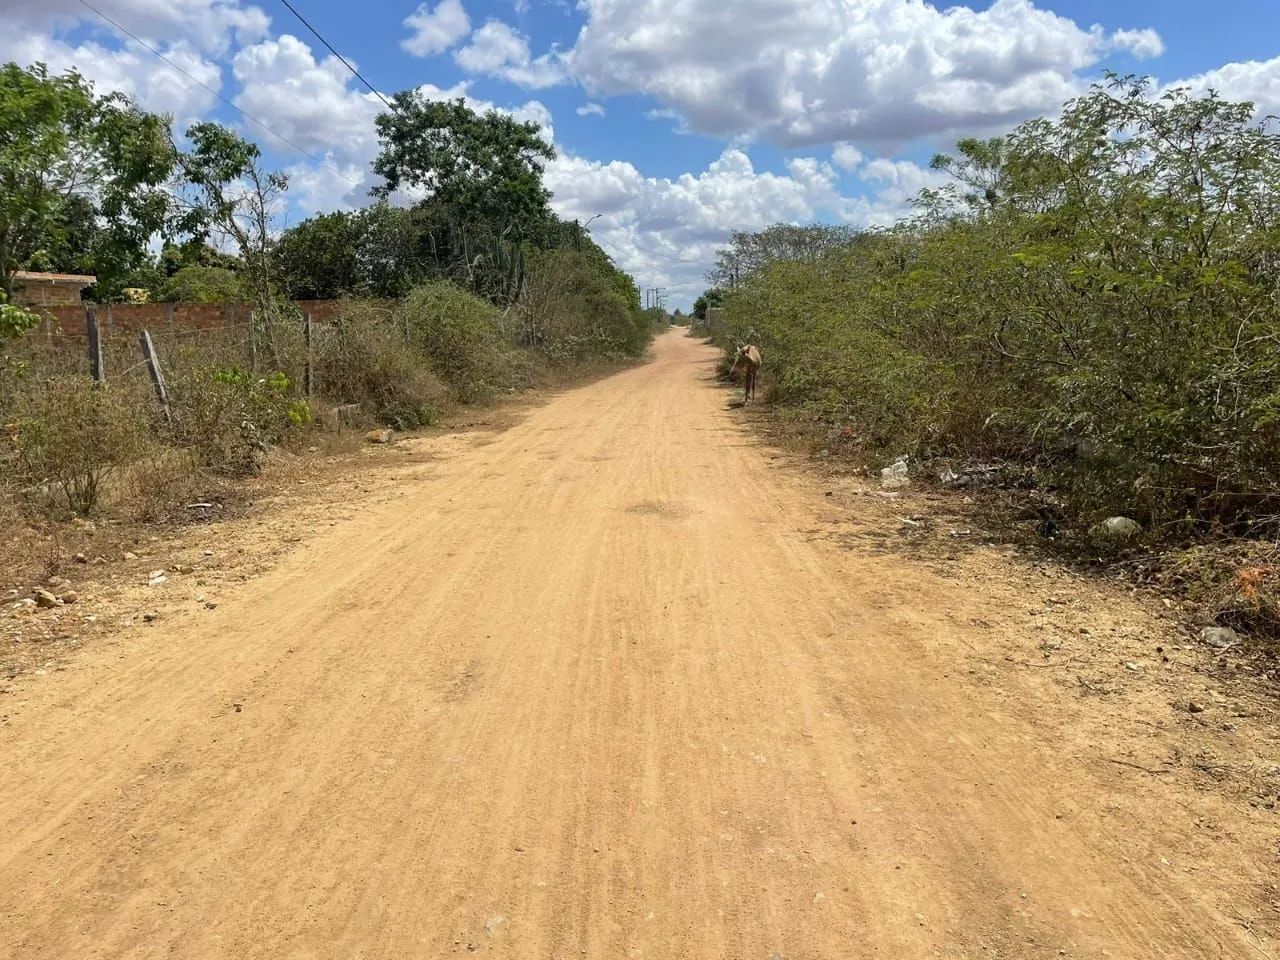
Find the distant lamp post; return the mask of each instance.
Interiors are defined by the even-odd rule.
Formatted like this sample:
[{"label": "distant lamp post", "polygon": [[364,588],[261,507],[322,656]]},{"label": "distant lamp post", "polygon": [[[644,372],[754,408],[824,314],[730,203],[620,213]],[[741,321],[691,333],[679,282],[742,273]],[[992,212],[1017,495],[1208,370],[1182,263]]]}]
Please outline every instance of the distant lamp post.
[{"label": "distant lamp post", "polygon": [[575,249],[580,251],[583,234],[593,221],[599,218],[604,214],[596,214],[584,224],[575,219]]}]

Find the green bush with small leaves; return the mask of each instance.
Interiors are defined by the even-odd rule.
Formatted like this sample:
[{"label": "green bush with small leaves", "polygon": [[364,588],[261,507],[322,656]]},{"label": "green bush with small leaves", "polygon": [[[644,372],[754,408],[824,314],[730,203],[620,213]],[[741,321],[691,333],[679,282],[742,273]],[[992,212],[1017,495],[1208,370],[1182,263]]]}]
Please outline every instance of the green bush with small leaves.
[{"label": "green bush with small leaves", "polygon": [[[563,247],[531,256],[520,306],[523,327],[522,340],[558,363],[580,362],[592,358],[614,359],[635,357],[642,354],[650,341],[656,317],[634,308],[616,271],[606,270],[590,253]],[[665,313],[655,311],[661,318],[665,324]]]},{"label": "green bush with small leaves", "polygon": [[750,341],[761,346],[772,397],[860,439],[869,452],[1012,461],[1058,500],[1079,531],[1114,513],[1135,517],[1153,534],[1174,537],[1212,530],[1275,531],[1280,513],[1280,240],[1280,137],[1271,121],[1256,122],[1252,106],[1182,91],[1154,92],[1146,81],[1115,78],[1065,106],[1058,118],[1028,121],[1001,139],[961,141],[957,157],[938,157],[933,166],[952,177],[951,185],[921,193],[915,215],[891,228],[858,234],[816,254],[776,255],[754,265],[725,298],[724,348]]},{"label": "green bush with small leaves", "polygon": [[531,368],[527,357],[501,335],[499,324],[499,311],[492,304],[448,282],[441,281],[423,285],[410,292],[394,309],[393,321],[404,333],[408,344],[426,358],[435,372],[440,375],[464,403],[482,402],[501,392],[524,387],[530,382]]},{"label": "green bush with small leaves", "polygon": [[195,451],[203,468],[213,473],[235,476],[258,472],[262,455],[271,444],[278,443],[311,422],[310,412],[304,400],[296,396],[292,381],[284,373],[255,374],[237,367],[195,367],[170,380],[172,418],[168,426],[168,439],[173,445]]}]

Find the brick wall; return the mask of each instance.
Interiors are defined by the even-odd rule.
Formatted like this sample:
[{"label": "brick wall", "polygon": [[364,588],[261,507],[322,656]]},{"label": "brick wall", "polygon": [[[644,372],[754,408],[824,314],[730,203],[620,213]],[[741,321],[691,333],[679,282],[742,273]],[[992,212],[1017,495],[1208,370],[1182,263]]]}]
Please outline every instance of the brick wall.
[{"label": "brick wall", "polygon": [[[159,331],[169,328],[214,330],[240,323],[247,323],[251,315],[251,306],[246,304],[156,303],[96,305],[96,313],[103,336],[135,334],[144,329]],[[83,337],[85,333],[85,303],[41,307],[38,311],[47,319],[33,335],[53,334],[65,337]],[[311,314],[314,323],[330,322],[349,301],[339,300],[295,301],[299,309]]]}]

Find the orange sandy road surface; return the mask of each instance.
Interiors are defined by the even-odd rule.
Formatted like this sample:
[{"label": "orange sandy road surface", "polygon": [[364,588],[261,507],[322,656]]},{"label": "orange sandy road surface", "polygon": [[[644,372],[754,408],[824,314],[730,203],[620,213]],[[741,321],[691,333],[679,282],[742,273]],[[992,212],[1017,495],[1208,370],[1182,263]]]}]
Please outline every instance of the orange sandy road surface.
[{"label": "orange sandy road surface", "polygon": [[984,641],[941,613],[989,603],[897,556],[858,556],[806,535],[822,502],[811,482],[764,457],[711,380],[713,350],[675,331],[659,339],[652,362],[558,397],[491,442],[464,450],[394,502],[375,504],[309,542],[271,573],[236,590],[208,615],[158,623],[129,657],[90,648],[72,668],[29,689],[25,708],[0,734],[0,956],[16,958],[431,958],[479,953],[512,958],[1090,958],[1259,958],[1258,947],[1212,904],[1204,880],[1134,855],[1126,839],[1144,824],[1062,814],[1106,805],[1108,785],[1007,704],[1017,686],[994,690],[945,673],[953,646]]}]

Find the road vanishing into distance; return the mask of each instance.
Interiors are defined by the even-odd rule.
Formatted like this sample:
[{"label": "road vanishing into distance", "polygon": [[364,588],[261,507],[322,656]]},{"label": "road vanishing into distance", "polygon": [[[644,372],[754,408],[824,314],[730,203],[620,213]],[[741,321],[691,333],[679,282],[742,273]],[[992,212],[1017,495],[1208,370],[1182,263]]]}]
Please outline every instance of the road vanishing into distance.
[{"label": "road vanishing into distance", "polygon": [[1055,730],[1018,705],[1043,678],[1027,670],[995,682],[954,668],[964,648],[989,642],[979,622],[991,599],[894,551],[853,550],[818,531],[826,504],[819,484],[756,440],[713,378],[715,350],[677,330],[658,338],[651,361],[557,396],[510,428],[443,459],[396,499],[364,505],[262,575],[227,593],[215,611],[153,624],[147,647],[123,657],[109,644],[83,650],[73,667],[26,689],[23,712],[0,731],[0,955],[18,960],[113,958],[436,958],[477,954],[511,958],[838,960],[921,958],[1208,958],[1262,956],[1204,892],[1205,875],[1164,866],[1133,844],[1161,822],[1155,813],[1114,806],[1106,776],[1069,756]]}]

